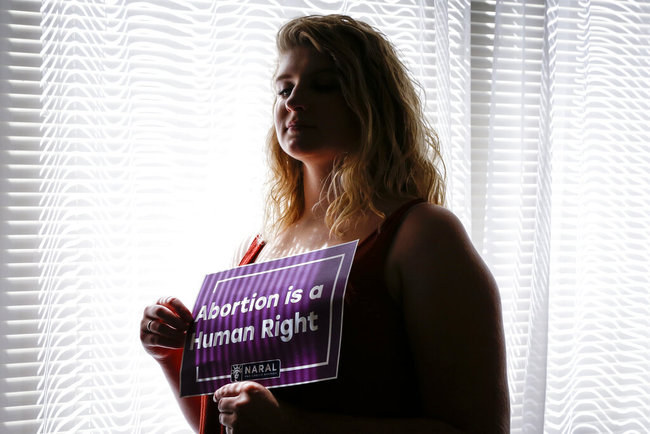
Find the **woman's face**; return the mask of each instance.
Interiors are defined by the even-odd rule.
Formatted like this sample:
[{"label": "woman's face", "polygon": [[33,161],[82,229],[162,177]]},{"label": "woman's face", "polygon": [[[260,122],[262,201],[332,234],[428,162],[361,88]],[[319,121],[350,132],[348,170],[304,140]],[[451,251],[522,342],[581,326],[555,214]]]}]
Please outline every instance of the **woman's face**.
[{"label": "woman's face", "polygon": [[290,50],[280,56],[275,85],[277,95],[274,110],[275,130],[281,147],[288,155],[307,164],[326,165],[331,166],[333,160],[337,155],[354,149],[359,136],[359,128],[357,118],[344,100],[340,87],[338,74],[333,61],[327,56],[310,47],[301,46]]}]

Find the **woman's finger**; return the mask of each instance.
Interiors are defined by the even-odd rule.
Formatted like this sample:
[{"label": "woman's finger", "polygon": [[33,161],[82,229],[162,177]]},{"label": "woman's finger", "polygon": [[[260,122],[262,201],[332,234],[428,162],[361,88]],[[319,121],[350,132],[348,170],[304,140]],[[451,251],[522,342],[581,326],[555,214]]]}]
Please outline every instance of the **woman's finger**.
[{"label": "woman's finger", "polygon": [[236,414],[234,413],[228,413],[220,412],[219,415],[219,420],[220,424],[227,428],[226,432],[228,433],[232,433],[233,431],[233,425],[235,424],[236,420]]},{"label": "woman's finger", "polygon": [[157,321],[161,323],[166,324],[173,328],[184,331],[189,327],[190,322],[185,321],[167,306],[156,303],[156,304],[148,306],[145,309],[143,317],[144,319]]},{"label": "woman's finger", "polygon": [[218,402],[217,409],[218,407],[219,412],[226,413],[233,413],[236,409],[236,403],[237,397],[222,397]]},{"label": "woman's finger", "polygon": [[240,392],[240,388],[241,382],[236,382],[238,383],[233,383],[227,384],[223,386],[216,390],[213,396],[213,400],[218,404],[220,400],[226,397],[231,397],[238,396]]},{"label": "woman's finger", "polygon": [[237,420],[236,403],[239,398],[240,387],[235,387],[238,383],[234,385],[231,383],[220,388],[215,392],[213,398],[217,405],[219,412],[219,420],[222,425],[227,428],[232,428]]},{"label": "woman's finger", "polygon": [[144,333],[150,334],[159,335],[172,339],[180,340],[184,340],[185,334],[185,330],[181,330],[170,326],[169,325],[154,319],[148,319],[145,317],[142,322],[141,325]]},{"label": "woman's finger", "polygon": [[161,345],[167,348],[179,348],[184,345],[185,337],[185,332],[177,330],[154,320],[143,318],[140,328],[140,337],[143,344],[148,347]]},{"label": "woman's finger", "polygon": [[174,297],[167,297],[159,299],[158,304],[165,306],[169,308],[177,315],[183,320],[187,323],[193,322],[193,315],[189,310],[178,298]]}]

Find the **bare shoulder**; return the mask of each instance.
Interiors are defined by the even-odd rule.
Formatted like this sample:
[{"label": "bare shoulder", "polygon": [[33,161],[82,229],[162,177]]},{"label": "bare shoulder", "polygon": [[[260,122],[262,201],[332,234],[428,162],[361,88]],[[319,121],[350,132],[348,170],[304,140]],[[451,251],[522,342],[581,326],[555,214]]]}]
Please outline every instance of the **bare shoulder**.
[{"label": "bare shoulder", "polygon": [[412,207],[404,218],[402,229],[415,229],[429,231],[443,231],[451,229],[455,231],[464,231],[463,225],[453,212],[442,206],[429,203],[421,203]]},{"label": "bare shoulder", "polygon": [[496,295],[496,284],[488,268],[474,247],[462,223],[454,213],[443,207],[423,202],[413,207],[405,217],[397,233],[389,257],[389,266],[393,271],[398,292],[411,291],[429,291],[444,287],[448,288],[462,286],[462,291],[457,290],[447,294],[459,296],[466,291],[475,291],[479,288],[491,296]]},{"label": "bare shoulder", "polygon": [[431,255],[440,256],[442,260],[450,253],[454,252],[474,255],[476,253],[464,227],[456,215],[444,207],[428,203],[423,203],[415,206],[407,213],[396,235],[392,253],[400,257],[416,256],[427,253]]}]

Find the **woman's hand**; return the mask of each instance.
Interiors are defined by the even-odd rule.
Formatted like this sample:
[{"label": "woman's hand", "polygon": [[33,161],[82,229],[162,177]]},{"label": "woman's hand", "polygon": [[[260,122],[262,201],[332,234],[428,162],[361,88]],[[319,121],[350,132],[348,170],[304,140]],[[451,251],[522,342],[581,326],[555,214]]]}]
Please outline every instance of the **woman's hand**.
[{"label": "woman's hand", "polygon": [[286,420],[283,410],[271,392],[265,387],[256,382],[246,381],[231,383],[223,386],[216,391],[213,398],[219,410],[219,422],[225,426],[228,434],[269,433],[275,433],[286,432],[285,427]]},{"label": "woman's hand", "polygon": [[193,319],[192,314],[182,302],[174,297],[160,298],[155,304],[147,306],[144,311],[140,326],[140,339],[145,350],[158,361],[162,361],[178,349],[183,347],[184,343],[185,335]]}]

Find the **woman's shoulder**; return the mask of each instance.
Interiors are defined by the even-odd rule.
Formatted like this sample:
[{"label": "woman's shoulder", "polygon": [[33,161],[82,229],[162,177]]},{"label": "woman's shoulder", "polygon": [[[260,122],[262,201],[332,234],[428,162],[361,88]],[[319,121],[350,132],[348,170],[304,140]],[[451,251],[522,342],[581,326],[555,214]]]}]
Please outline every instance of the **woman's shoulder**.
[{"label": "woman's shoulder", "polygon": [[398,241],[400,238],[404,241],[417,244],[435,241],[436,243],[444,241],[451,242],[468,242],[469,238],[461,221],[453,212],[442,206],[426,202],[422,202],[411,207],[403,220],[397,235]]},{"label": "woman's shoulder", "polygon": [[444,270],[449,273],[474,270],[484,274],[487,270],[485,264],[473,245],[460,219],[451,211],[444,207],[429,203],[421,203],[412,207],[405,216],[395,237],[389,260],[397,267],[401,268],[401,273],[429,271],[433,266],[437,271]]}]

